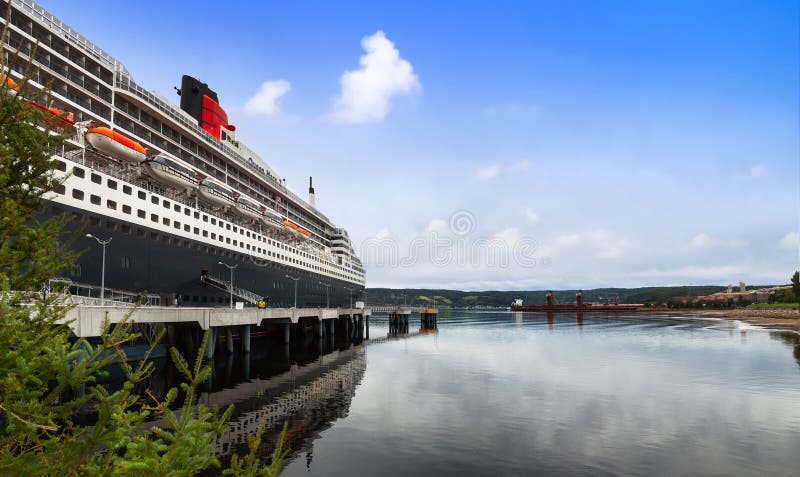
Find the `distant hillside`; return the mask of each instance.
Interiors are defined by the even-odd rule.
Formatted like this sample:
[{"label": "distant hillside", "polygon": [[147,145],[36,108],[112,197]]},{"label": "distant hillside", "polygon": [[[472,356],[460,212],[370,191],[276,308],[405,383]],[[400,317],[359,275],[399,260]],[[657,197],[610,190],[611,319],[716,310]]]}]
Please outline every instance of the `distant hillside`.
[{"label": "distant hillside", "polygon": [[[490,307],[505,307],[510,305],[515,298],[522,298],[525,303],[544,303],[547,290],[529,291],[467,291],[436,289],[407,289],[367,288],[367,297],[369,304],[404,304],[404,298],[408,305],[428,303],[434,296],[439,304],[447,304],[457,307],[483,306]],[[673,286],[671,287],[608,288],[584,290],[584,300],[588,302],[599,302],[605,299],[613,300],[618,299],[620,303],[662,303],[689,296],[694,297],[726,290],[726,286]],[[576,290],[553,290],[554,300],[559,303],[574,302]],[[747,286],[748,289],[761,288],[769,285]]]}]

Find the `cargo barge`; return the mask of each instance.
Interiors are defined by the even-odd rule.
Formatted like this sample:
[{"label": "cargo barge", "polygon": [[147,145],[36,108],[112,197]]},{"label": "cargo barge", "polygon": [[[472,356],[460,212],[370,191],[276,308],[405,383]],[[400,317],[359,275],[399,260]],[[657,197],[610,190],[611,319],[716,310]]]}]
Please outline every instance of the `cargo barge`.
[{"label": "cargo barge", "polygon": [[525,305],[522,299],[515,299],[510,308],[512,311],[525,312],[563,312],[592,311],[613,311],[617,312],[621,311],[630,312],[638,311],[645,306],[642,304],[617,304],[619,303],[598,304],[584,303],[582,290],[576,293],[576,299],[575,303],[568,303],[562,304],[554,303],[552,292],[548,291],[545,304]]}]

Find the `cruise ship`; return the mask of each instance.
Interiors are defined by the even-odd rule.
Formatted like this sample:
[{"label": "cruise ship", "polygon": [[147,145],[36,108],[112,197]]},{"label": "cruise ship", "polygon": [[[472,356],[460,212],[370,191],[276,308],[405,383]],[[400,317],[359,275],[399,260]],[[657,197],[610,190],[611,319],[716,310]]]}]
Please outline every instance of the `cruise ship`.
[{"label": "cruise ship", "polygon": [[[10,19],[5,1],[0,9],[0,26],[8,25],[2,48],[7,71],[1,71],[6,87],[15,88],[28,60],[37,68],[28,84],[36,88],[50,87],[53,104],[37,105],[57,115],[63,128],[74,128],[75,134],[55,157],[58,172],[68,177],[59,189],[45,197],[43,214],[71,214],[73,227],[84,227],[75,247],[85,252],[63,278],[75,284],[100,285],[104,273],[104,288],[159,296],[162,304],[189,306],[230,306],[232,301],[273,306],[349,306],[362,297],[366,274],[345,229],[337,226],[316,207],[311,179],[307,201],[287,189],[286,182],[260,156],[239,140],[214,89],[189,74],[180,79],[179,105],[137,84],[121,63],[31,0],[11,0]],[[103,247],[93,238],[108,240],[103,271]]]}]

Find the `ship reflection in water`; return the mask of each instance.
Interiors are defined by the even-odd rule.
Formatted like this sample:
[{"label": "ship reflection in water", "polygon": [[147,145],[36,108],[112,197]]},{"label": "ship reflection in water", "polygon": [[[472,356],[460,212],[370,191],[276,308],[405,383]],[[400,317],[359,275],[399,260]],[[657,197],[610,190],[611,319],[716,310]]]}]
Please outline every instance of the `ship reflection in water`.
[{"label": "ship reflection in water", "polygon": [[315,347],[291,351],[278,348],[275,352],[252,356],[248,359],[232,355],[212,363],[214,372],[211,380],[206,383],[207,389],[198,399],[207,406],[223,409],[234,404],[234,412],[224,433],[215,440],[213,452],[225,466],[234,452],[242,455],[247,453],[247,438],[255,433],[261,419],[265,419],[265,427],[259,457],[267,463],[284,422],[288,423],[286,446],[292,450],[287,462],[305,454],[309,466],[312,458],[311,451],[314,439],[337,420],[347,415],[353,396],[364,375],[366,368],[366,343],[357,343],[319,350]]}]

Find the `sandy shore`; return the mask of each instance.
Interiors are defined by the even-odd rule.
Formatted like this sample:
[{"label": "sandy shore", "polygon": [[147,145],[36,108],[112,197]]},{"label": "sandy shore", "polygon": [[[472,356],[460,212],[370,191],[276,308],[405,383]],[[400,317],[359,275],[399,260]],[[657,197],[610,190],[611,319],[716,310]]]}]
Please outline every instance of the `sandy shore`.
[{"label": "sandy shore", "polygon": [[796,309],[754,308],[735,308],[733,309],[711,310],[704,309],[688,310],[699,314],[732,320],[736,320],[773,329],[793,330],[800,333],[800,310]]}]

